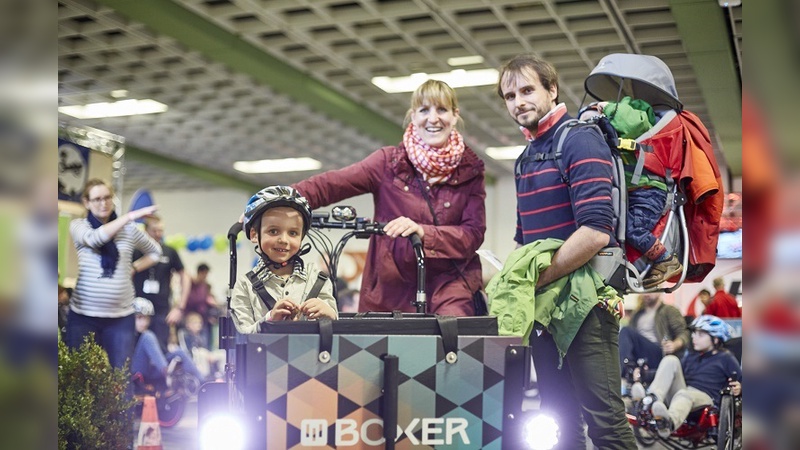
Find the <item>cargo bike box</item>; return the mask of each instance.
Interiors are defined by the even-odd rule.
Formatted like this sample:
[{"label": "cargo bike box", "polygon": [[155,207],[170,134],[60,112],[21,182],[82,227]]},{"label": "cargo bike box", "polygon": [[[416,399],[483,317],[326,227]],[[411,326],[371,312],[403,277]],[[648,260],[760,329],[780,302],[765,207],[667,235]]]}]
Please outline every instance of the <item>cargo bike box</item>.
[{"label": "cargo bike box", "polygon": [[206,384],[201,390],[198,409],[201,425],[216,413],[225,412],[235,415],[245,437],[244,448],[291,449],[318,448],[398,448],[519,449],[523,431],[522,395],[530,377],[530,354],[517,338],[497,336],[497,323],[494,317],[459,318],[418,314],[369,313],[365,314],[343,314],[338,321],[274,322],[264,324],[260,333],[236,336],[235,378],[227,383]]}]

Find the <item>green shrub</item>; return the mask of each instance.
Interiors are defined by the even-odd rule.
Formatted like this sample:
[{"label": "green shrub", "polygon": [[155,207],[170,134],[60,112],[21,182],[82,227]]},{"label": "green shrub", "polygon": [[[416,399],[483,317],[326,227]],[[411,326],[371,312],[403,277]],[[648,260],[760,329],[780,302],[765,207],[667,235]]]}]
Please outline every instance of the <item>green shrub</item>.
[{"label": "green shrub", "polygon": [[58,432],[59,450],[98,449],[126,449],[132,440],[132,407],[134,402],[127,393],[130,375],[127,366],[122,369],[115,369],[111,366],[103,349],[89,335],[78,350],[70,350],[63,341],[58,341]]}]

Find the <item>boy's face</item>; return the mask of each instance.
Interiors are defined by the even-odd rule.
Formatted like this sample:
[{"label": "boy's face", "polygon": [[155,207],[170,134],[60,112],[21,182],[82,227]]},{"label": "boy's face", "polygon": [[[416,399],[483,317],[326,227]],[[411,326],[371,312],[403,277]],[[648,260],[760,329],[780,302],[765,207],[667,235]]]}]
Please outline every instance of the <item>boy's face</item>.
[{"label": "boy's face", "polygon": [[203,325],[202,317],[198,314],[192,314],[187,316],[185,320],[185,326],[191,333],[196,334],[200,333],[202,331]]},{"label": "boy's face", "polygon": [[139,334],[148,329],[151,320],[150,316],[140,314],[136,314],[135,319],[135,323],[136,330]]},{"label": "boy's face", "polygon": [[707,332],[702,330],[692,330],[692,341],[694,350],[698,352],[706,352],[712,350],[714,347],[713,339],[711,335]]},{"label": "boy's face", "polygon": [[[260,235],[261,239],[260,246],[261,251],[271,260],[277,263],[282,263],[287,261],[299,251],[303,236],[303,219],[300,213],[293,208],[285,207],[276,207],[268,210],[263,214],[261,220]],[[255,229],[251,229],[250,241],[256,244],[260,243]]]}]

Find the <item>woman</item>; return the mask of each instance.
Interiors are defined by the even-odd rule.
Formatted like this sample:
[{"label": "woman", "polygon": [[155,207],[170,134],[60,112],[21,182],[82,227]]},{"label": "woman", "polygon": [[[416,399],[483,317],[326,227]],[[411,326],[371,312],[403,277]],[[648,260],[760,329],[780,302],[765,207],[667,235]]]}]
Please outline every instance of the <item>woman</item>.
[{"label": "woman", "polygon": [[481,264],[475,252],[483,242],[485,229],[485,211],[484,164],[475,153],[464,144],[462,137],[455,127],[460,118],[455,91],[442,81],[428,80],[412,94],[410,109],[406,115],[407,127],[400,145],[380,148],[363,161],[344,168],[317,175],[294,186],[309,202],[313,210],[363,193],[373,193],[375,221],[388,222],[384,229],[386,236],[371,236],[361,288],[359,311],[415,311],[411,303],[415,296],[416,276],[416,261],[411,244],[406,237],[415,232],[422,239],[426,263],[426,289],[429,312],[445,315],[465,316],[474,314],[472,293],[482,287]]},{"label": "woman", "polygon": [[[91,178],[87,183],[81,198],[88,211],[86,218],[72,220],[70,224],[70,232],[77,251],[79,274],[70,304],[65,342],[72,348],[78,348],[86,335],[93,332],[95,341],[104,348],[113,367],[121,368],[133,352],[135,340],[135,324],[133,303],[134,295],[132,280],[133,274],[147,269],[157,263],[161,254],[160,246],[132,223],[136,220],[153,214],[158,207],[152,206],[130,212],[120,217],[114,212],[113,189],[106,181]],[[133,249],[139,250],[145,255],[131,264]]]}]

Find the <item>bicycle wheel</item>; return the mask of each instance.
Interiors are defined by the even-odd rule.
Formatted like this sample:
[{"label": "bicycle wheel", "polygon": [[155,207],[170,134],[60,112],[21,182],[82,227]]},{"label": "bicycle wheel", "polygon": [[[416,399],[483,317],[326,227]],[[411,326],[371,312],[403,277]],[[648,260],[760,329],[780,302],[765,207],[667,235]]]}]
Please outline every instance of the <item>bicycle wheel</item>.
[{"label": "bicycle wheel", "polygon": [[181,393],[176,393],[168,397],[166,396],[162,396],[158,397],[156,402],[158,413],[159,423],[161,427],[169,428],[175,426],[180,420],[184,412],[187,401],[187,397]]},{"label": "bicycle wheel", "polygon": [[736,414],[734,400],[731,395],[722,395],[719,410],[719,420],[717,432],[717,450],[740,450],[742,447],[741,437],[736,435],[738,434],[735,427]]}]

